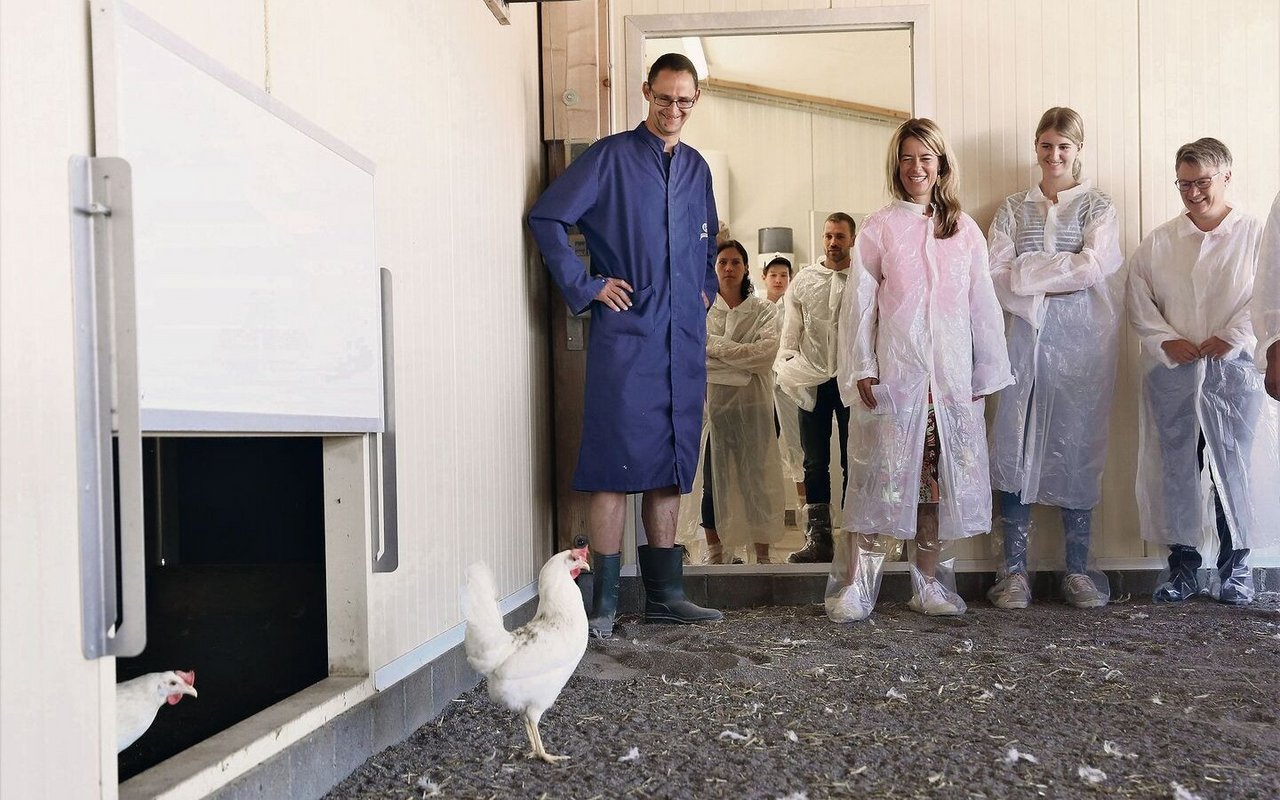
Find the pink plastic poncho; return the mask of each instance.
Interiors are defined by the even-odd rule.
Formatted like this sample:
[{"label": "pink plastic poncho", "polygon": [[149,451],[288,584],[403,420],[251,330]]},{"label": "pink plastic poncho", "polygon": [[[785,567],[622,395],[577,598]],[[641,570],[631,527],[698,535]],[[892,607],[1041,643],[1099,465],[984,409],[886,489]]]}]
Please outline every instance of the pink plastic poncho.
[{"label": "pink plastic poncho", "polygon": [[[939,489],[939,537],[952,540],[990,531],[991,497],[983,397],[1013,383],[1004,336],[1004,320],[988,269],[987,246],[980,230],[970,217],[962,214],[957,232],[946,240],[935,238],[933,218],[924,216],[925,207],[899,200],[866,218],[854,248],[854,270],[859,283],[846,292],[839,320],[838,381],[843,401],[850,406],[849,482],[845,500],[846,530],[906,539],[916,536],[917,498],[931,392],[940,440]],[[873,412],[861,404],[856,381],[875,376],[880,382],[878,408]]]}]

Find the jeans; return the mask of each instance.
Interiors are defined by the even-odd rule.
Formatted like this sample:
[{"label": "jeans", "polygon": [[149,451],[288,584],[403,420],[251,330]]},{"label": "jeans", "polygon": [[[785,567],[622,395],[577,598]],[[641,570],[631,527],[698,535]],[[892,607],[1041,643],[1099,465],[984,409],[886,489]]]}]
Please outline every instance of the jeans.
[{"label": "jeans", "polygon": [[848,479],[848,466],[847,447],[850,411],[841,401],[836,379],[832,378],[816,388],[816,402],[813,411],[799,410],[801,444],[804,455],[804,479],[806,499],[809,504],[829,504],[831,500],[830,469],[830,456],[831,421],[833,413],[839,430],[840,460],[843,476],[841,497],[842,502]]},{"label": "jeans", "polygon": [[[1005,560],[1008,571],[1026,573],[1029,525],[1030,519],[1030,506],[1022,503],[1016,493],[998,492],[999,497]],[[1067,573],[1087,573],[1091,535],[1091,509],[1073,509],[1061,507]]]}]

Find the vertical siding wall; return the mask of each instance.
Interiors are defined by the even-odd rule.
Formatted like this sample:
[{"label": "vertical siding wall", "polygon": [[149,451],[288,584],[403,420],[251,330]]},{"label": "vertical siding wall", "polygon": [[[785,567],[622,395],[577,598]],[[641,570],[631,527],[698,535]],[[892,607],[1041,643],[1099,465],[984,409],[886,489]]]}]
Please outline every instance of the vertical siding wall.
[{"label": "vertical siding wall", "polygon": [[[493,564],[500,590],[508,595],[535,580],[549,541],[552,503],[545,279],[521,220],[541,184],[537,9],[513,6],[510,26],[500,26],[481,0],[320,0],[233,0],[212,5],[194,0],[136,0],[140,10],[376,161],[377,261],[395,273],[401,567],[394,574],[370,576],[370,649],[374,670],[460,623],[457,596],[463,569],[476,558]],[[34,4],[0,0],[2,240],[0,363],[3,367],[0,574],[3,579],[0,754],[3,797],[91,797],[115,791],[114,733],[99,738],[100,710],[112,701],[114,674],[110,661],[88,663],[79,656],[80,638],[66,162],[71,153],[92,153],[88,4],[80,0]]]},{"label": "vertical siding wall", "polygon": [[[1113,197],[1121,214],[1123,250],[1131,253],[1143,235],[1181,210],[1170,163],[1178,145],[1207,134],[1223,139],[1236,155],[1232,200],[1253,213],[1265,213],[1280,186],[1280,6],[1272,0],[1226,0],[1211,5],[1190,0],[1076,0],[1067,6],[1047,0],[931,0],[930,45],[933,56],[934,109],[920,109],[940,121],[960,160],[963,204],[985,230],[1000,200],[1039,178],[1031,147],[1038,115],[1052,105],[1070,105],[1082,113],[1086,124],[1084,175]],[[1137,514],[1133,494],[1137,416],[1136,345],[1131,336],[1122,356],[1111,426],[1112,430],[1104,498],[1095,519],[1097,555],[1121,561],[1148,554],[1137,534]],[[610,7],[615,127],[628,127],[623,86],[641,78],[621,74],[625,16],[633,15],[817,9],[897,5],[869,0],[614,0]],[[1041,508],[1036,519],[1054,528],[1057,523]],[[976,543],[959,555],[982,556]]]},{"label": "vertical siding wall", "polygon": [[114,674],[109,662],[89,662],[82,658],[76,475],[67,157],[90,152],[87,7],[82,2],[59,0],[40,4],[0,0],[0,598],[0,797],[40,799],[97,797],[100,784],[115,782],[114,733],[101,731],[103,702],[112,695]]}]

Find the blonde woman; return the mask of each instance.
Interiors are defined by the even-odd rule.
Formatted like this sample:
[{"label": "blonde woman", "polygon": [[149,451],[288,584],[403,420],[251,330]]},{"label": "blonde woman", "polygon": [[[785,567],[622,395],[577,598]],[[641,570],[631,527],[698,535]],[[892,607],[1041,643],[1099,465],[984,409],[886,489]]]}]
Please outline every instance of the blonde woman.
[{"label": "blonde woman", "polygon": [[989,234],[991,270],[996,293],[1009,316],[1008,349],[1017,385],[1000,395],[991,436],[992,484],[998,493],[1003,556],[1000,579],[987,595],[996,607],[1025,609],[1032,599],[1027,569],[1031,504],[1058,506],[1064,534],[1065,573],[1060,589],[1066,602],[1081,609],[1104,606],[1110,597],[1106,574],[1089,570],[1092,509],[1099,503],[1117,358],[1125,276],[1119,242],[1119,217],[1110,198],[1080,178],[1084,128],[1080,115],[1070,108],[1054,107],[1044,113],[1036,129],[1034,147],[1041,175],[1037,184],[1006,199],[997,212]]},{"label": "blonde woman", "polygon": [[856,286],[845,293],[840,311],[837,379],[842,398],[851,407],[850,472],[845,504],[848,531],[864,534],[845,564],[834,562],[827,593],[828,616],[835,622],[866,618],[874,604],[879,580],[870,558],[862,558],[873,535],[898,540],[915,539],[911,609],[930,615],[963,614],[965,603],[940,577],[940,543],[990,531],[991,495],[982,398],[1012,383],[1003,330],[1003,315],[991,283],[985,238],[958,202],[956,160],[937,125],[930,119],[912,119],[899,126],[890,143],[886,177],[894,202],[866,218],[853,252]]}]

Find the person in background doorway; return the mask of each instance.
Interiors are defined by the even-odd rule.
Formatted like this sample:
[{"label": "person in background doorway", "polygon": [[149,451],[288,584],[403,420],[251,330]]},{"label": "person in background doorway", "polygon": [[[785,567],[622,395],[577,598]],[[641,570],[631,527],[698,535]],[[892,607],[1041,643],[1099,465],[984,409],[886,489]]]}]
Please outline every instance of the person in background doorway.
[{"label": "person in background doorway", "polygon": [[[709,166],[697,151],[680,141],[680,133],[700,96],[695,66],[681,54],[665,54],[654,61],[642,88],[649,112],[634,130],[603,138],[574,161],[534,204],[527,221],[551,274],[574,313],[591,310],[582,441],[572,488],[591,493],[589,535],[595,576],[589,627],[595,637],[611,637],[616,613],[627,493],[643,493],[641,512],[648,544],[638,547],[647,621],[689,623],[721,620],[719,611],[698,606],[684,597],[681,552],[674,547],[680,493],[690,492],[697,463],[706,380],[706,312],[719,287],[714,268],[718,225]],[[568,227],[575,225],[585,234],[593,272],[588,273],[568,242]]]},{"label": "person in background doorway", "polygon": [[850,478],[845,504],[849,536],[848,563],[833,562],[826,603],[829,619],[840,622],[864,619],[873,609],[879,584],[878,568],[862,556],[871,537],[914,541],[912,610],[929,615],[963,614],[966,605],[940,573],[941,542],[989,532],[991,520],[991,497],[983,398],[1013,383],[1003,332],[1003,315],[989,273],[986,243],[978,226],[960,208],[956,159],[935,122],[921,118],[904,122],[892,136],[887,161],[887,182],[894,202],[867,217],[854,252],[856,287],[845,293],[839,320],[838,385],[843,400],[853,406]]},{"label": "person in background doorway", "polygon": [[1175,156],[1175,182],[1186,211],[1147,234],[1131,259],[1127,290],[1129,317],[1142,342],[1142,400],[1140,406],[1139,453],[1136,487],[1142,537],[1169,547],[1167,578],[1154,591],[1155,602],[1183,602],[1201,593],[1197,579],[1205,530],[1217,531],[1217,600],[1230,604],[1247,604],[1253,600],[1254,584],[1247,562],[1251,549],[1276,541],[1277,440],[1274,407],[1266,397],[1254,360],[1256,344],[1249,313],[1262,228],[1260,221],[1228,203],[1227,192],[1233,176],[1231,151],[1218,139],[1204,138],[1180,147]]},{"label": "person in background doorway", "polygon": [[[803,457],[799,427],[799,406],[777,385],[775,373],[774,386],[774,398],[783,473],[787,480],[793,481],[801,507],[805,504]],[[766,263],[762,271],[762,278],[766,289],[767,299],[776,306],[779,331],[785,326],[785,307],[784,297],[792,279],[793,269],[790,259],[775,253]]]},{"label": "person in background doorway", "polygon": [[1276,195],[1265,227],[1260,249],[1251,315],[1257,341],[1256,361],[1258,368],[1266,374],[1264,384],[1267,392],[1273,399],[1280,400],[1280,343],[1280,294],[1280,194]]},{"label": "person in background doorway", "polygon": [[702,463],[702,525],[707,542],[706,563],[722,564],[741,546],[753,545],[757,563],[771,563],[770,544],[782,538],[784,502],[780,461],[773,416],[772,365],[777,354],[778,336],[775,305],[754,295],[748,273],[748,257],[745,247],[734,239],[719,246],[716,263],[720,289],[707,317],[707,409],[706,442]]},{"label": "person in background doorway", "polygon": [[850,253],[856,234],[856,224],[849,214],[836,211],[825,220],[823,233],[824,257],[798,273],[785,294],[784,323],[776,369],[778,387],[799,406],[799,427],[804,459],[805,498],[804,515],[805,547],[788,555],[788,563],[824,563],[832,560],[833,544],[831,505],[830,445],[833,416],[838,426],[841,468],[843,472],[842,492],[848,481],[848,460],[847,449],[849,410],[840,397],[835,380],[838,313],[849,275]]},{"label": "person in background doorway", "polygon": [[1067,603],[1080,608],[1102,607],[1109,601],[1109,586],[1105,573],[1089,570],[1092,511],[1100,499],[1107,448],[1108,425],[1119,347],[1125,276],[1119,242],[1119,217],[1110,198],[1080,179],[1084,132],[1082,118],[1071,108],[1053,107],[1044,113],[1036,129],[1034,147],[1041,174],[1039,183],[1010,197],[998,208],[989,236],[990,265],[996,293],[1009,316],[1008,349],[1016,385],[1000,393],[990,440],[992,485],[998,493],[1003,556],[1001,578],[987,594],[995,606],[1007,609],[1025,609],[1031,601],[1028,560],[1031,503],[1058,506],[1063,526],[1066,568],[1061,591]]}]

